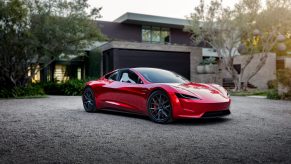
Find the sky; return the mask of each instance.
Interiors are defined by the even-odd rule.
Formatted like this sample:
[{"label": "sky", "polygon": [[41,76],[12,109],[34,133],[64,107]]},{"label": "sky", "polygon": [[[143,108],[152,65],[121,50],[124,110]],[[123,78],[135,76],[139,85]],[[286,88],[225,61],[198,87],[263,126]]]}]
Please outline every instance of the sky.
[{"label": "sky", "polygon": [[[100,20],[111,21],[115,20],[117,18],[127,12],[131,12],[145,14],[161,16],[186,19],[185,18],[185,17],[190,15],[191,12],[193,12],[195,6],[199,5],[200,0],[88,0],[89,4],[94,7],[102,7],[101,13],[102,17]],[[235,2],[235,0],[224,0],[224,4],[228,6],[233,6]]]}]

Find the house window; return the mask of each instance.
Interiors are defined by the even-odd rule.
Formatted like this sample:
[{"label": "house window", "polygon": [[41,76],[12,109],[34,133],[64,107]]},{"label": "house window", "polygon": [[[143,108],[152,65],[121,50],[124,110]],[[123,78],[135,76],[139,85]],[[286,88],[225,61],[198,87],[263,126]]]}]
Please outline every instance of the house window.
[{"label": "house window", "polygon": [[81,76],[82,70],[79,66],[78,68],[77,71],[77,79],[81,80],[82,77]]},{"label": "house window", "polygon": [[54,74],[54,78],[57,82],[61,82],[64,81],[69,80],[69,76],[68,78],[66,70],[66,65],[56,64],[55,67]]},{"label": "house window", "polygon": [[169,28],[154,27],[150,26],[143,26],[142,29],[142,40],[143,42],[158,43],[162,43],[164,44],[169,43],[170,39],[170,35]]},{"label": "house window", "polygon": [[147,42],[151,42],[151,31],[150,26],[144,26],[142,29],[142,41]]},{"label": "house window", "polygon": [[170,39],[170,35],[169,30],[168,28],[162,28],[161,31],[161,42],[164,43],[169,43]]}]

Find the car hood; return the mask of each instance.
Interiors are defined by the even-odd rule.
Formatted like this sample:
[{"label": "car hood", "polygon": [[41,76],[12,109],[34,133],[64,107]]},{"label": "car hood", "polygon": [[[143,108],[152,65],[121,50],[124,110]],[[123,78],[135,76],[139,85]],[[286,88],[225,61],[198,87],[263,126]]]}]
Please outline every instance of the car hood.
[{"label": "car hood", "polygon": [[190,83],[176,84],[178,83],[167,84],[169,85],[176,89],[178,93],[186,94],[197,97],[203,100],[208,99],[206,100],[211,100],[221,102],[219,101],[224,101],[227,99],[229,99],[226,91],[224,88],[216,84],[210,84],[200,83],[188,82]]}]

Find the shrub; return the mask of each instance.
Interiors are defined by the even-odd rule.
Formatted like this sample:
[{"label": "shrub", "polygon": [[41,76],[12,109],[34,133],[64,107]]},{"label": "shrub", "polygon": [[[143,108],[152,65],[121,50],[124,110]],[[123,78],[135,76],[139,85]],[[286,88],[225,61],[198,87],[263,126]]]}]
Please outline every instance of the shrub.
[{"label": "shrub", "polygon": [[276,80],[269,80],[267,83],[268,89],[277,89],[278,85],[278,81]]},{"label": "shrub", "polygon": [[36,84],[40,86],[45,90],[43,91],[47,94],[54,95],[62,95],[61,88],[61,87],[58,83],[50,82],[44,82],[46,83],[42,83]]},{"label": "shrub", "polygon": [[277,71],[277,74],[278,82],[284,86],[290,89],[289,90],[291,89],[291,69],[289,68],[285,68],[287,69],[281,69]]},{"label": "shrub", "polygon": [[45,95],[45,93],[42,87],[41,86],[31,85],[30,86],[24,87],[15,87],[11,89],[3,89],[5,88],[0,89],[0,98],[14,98],[23,97],[36,96]]},{"label": "shrub", "polygon": [[75,79],[73,80],[69,80],[64,83],[61,84],[61,90],[63,91],[64,95],[81,95],[82,91],[83,90],[85,85],[84,86],[84,81]]},{"label": "shrub", "polygon": [[286,89],[287,90],[282,93],[280,93],[282,98],[285,99],[291,99],[291,69],[289,68],[284,68],[286,69],[281,69],[277,71],[277,75],[278,81],[279,84],[283,86],[282,87]]},{"label": "shrub", "polygon": [[37,84],[43,87],[46,94],[53,95],[71,95],[69,96],[81,95],[83,89],[85,85],[85,81],[81,80],[73,79],[67,81],[59,83],[55,82],[49,82]]},{"label": "shrub", "polygon": [[273,89],[267,92],[267,97],[268,99],[272,99],[276,100],[281,99],[281,96],[279,95],[277,90],[275,89]]},{"label": "shrub", "polygon": [[8,89],[0,88],[0,98],[15,98],[19,97],[36,96],[48,94],[49,95],[68,95],[70,96],[81,95],[83,90],[85,86],[85,82],[94,79],[98,79],[94,77],[92,77],[85,80],[72,79],[64,82],[59,83],[55,82],[49,82],[33,84],[29,86],[25,87],[15,87],[11,89]]}]

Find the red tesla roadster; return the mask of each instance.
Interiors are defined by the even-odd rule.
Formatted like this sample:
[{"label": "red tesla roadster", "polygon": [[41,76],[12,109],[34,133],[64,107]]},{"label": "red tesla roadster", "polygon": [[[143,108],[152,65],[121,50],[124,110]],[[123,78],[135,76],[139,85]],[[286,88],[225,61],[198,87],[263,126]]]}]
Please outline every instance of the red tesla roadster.
[{"label": "red tesla roadster", "polygon": [[216,117],[224,116],[230,114],[230,106],[231,100],[226,90],[218,84],[207,84],[190,82],[182,76],[170,71],[154,68],[140,68],[119,69],[109,73],[97,80],[93,81],[87,82],[82,97],[84,107],[86,112],[95,112],[101,109],[107,109],[133,113],[149,116],[152,121],[159,123],[168,123],[176,119],[183,118],[193,118]]}]

